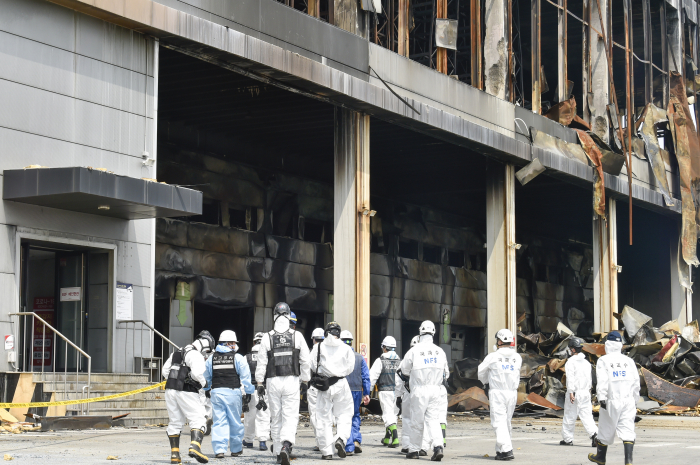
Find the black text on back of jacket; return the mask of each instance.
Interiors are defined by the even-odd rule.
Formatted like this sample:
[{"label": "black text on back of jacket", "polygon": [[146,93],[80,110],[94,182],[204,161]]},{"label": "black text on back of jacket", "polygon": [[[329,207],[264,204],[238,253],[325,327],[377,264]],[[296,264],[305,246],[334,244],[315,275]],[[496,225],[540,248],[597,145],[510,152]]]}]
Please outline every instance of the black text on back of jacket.
[{"label": "black text on back of jacket", "polygon": [[190,374],[190,367],[185,364],[185,357],[188,352],[194,349],[186,347],[173,353],[171,361],[171,367],[166,384],[165,388],[180,391],[198,393],[198,389],[193,385],[187,382]]},{"label": "black text on back of jacket", "polygon": [[232,352],[225,353],[215,352],[212,356],[212,389],[223,388],[238,389],[241,385],[239,374],[237,373],[235,363],[235,352],[231,351]]},{"label": "black text on back of jacket", "polygon": [[400,358],[393,359],[383,358],[382,356],[381,360],[382,366],[382,370],[377,383],[377,387],[379,391],[395,391],[395,375],[401,361]]},{"label": "black text on back of jacket", "polygon": [[277,333],[273,332],[269,334],[271,345],[271,349],[268,353],[268,360],[266,372],[266,378],[270,378],[280,376],[300,376],[300,350],[295,347],[295,331],[293,332]]}]

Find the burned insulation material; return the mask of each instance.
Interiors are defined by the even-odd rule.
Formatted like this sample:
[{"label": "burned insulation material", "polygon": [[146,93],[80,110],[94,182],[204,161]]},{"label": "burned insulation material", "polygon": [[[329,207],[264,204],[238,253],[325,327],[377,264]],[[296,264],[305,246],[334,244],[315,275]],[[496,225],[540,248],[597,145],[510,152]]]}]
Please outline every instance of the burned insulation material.
[{"label": "burned insulation material", "polygon": [[530,182],[533,179],[545,171],[545,168],[537,157],[534,160],[516,172],[515,176],[518,180],[523,186]]},{"label": "burned insulation material", "polygon": [[697,220],[694,199],[698,198],[698,188],[700,188],[700,145],[689,108],[682,76],[676,72],[671,72],[670,85],[670,95],[668,109],[669,126],[674,140],[674,145],[679,167],[681,186],[682,212],[682,246],[683,258],[687,264],[696,266],[700,265],[696,252],[697,242]]},{"label": "burned insulation material", "polygon": [[645,151],[659,188],[667,205],[671,206],[676,204],[671,195],[667,178],[664,160],[660,152],[660,148],[656,132],[656,125],[668,121],[666,111],[657,107],[649,102],[643,113],[643,124],[641,133],[645,146]]},{"label": "burned insulation material", "polygon": [[592,163],[595,169],[594,174],[594,186],[593,207],[595,212],[601,217],[605,217],[605,195],[604,176],[602,166],[602,153],[591,137],[587,132],[577,129],[576,131],[584,151]]},{"label": "burned insulation material", "polygon": [[532,135],[533,146],[555,153],[566,158],[576,160],[584,164],[589,164],[585,153],[579,145],[573,144],[552,136],[536,129],[535,127],[531,127],[530,131]]}]

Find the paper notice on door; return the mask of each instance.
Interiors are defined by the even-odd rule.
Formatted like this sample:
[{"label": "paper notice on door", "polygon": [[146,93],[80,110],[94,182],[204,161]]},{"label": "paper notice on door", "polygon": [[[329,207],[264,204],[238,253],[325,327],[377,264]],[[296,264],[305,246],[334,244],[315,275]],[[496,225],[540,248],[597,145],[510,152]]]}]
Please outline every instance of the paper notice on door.
[{"label": "paper notice on door", "polygon": [[125,283],[117,282],[116,293],[116,318],[118,321],[129,320],[133,320],[133,285]]},{"label": "paper notice on door", "polygon": [[69,287],[67,288],[60,288],[60,301],[64,302],[65,301],[81,301],[81,287]]}]

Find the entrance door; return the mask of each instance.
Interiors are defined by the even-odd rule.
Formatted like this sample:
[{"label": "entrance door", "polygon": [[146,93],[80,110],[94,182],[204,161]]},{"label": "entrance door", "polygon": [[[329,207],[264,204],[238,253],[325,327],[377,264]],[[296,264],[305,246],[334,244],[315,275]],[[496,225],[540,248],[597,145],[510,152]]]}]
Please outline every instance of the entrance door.
[{"label": "entrance door", "polygon": [[[86,303],[85,280],[87,263],[86,262],[86,254],[82,252],[57,252],[56,257],[56,264],[57,296],[56,301],[58,329],[67,339],[85,351],[86,343],[85,331],[87,326],[85,323]],[[84,357],[78,357],[78,352],[72,347],[59,338],[56,342],[57,346],[57,368],[70,371],[78,369],[87,369]]]}]

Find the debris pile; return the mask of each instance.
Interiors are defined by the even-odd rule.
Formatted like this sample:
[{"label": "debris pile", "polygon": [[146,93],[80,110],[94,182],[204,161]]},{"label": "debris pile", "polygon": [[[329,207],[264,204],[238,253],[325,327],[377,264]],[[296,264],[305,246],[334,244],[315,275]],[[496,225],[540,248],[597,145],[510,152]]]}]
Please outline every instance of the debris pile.
[{"label": "debris pile", "polygon": [[[640,374],[641,391],[638,412],[646,414],[700,415],[700,344],[700,329],[697,321],[681,327],[675,319],[659,327],[654,327],[652,318],[626,305],[621,314],[614,314],[619,321],[624,340],[623,352],[635,361]],[[518,351],[523,359],[516,415],[561,416],[566,396],[566,381],[565,364],[569,355],[568,344],[574,333],[560,321],[555,332],[526,334],[518,331]],[[479,359],[467,358],[454,362],[453,373],[449,380],[448,409],[456,412],[488,410],[488,399],[477,377]],[[599,357],[605,354],[604,340],[607,334],[594,333],[591,337],[586,337],[583,352],[594,367]],[[596,404],[594,374],[593,399]]]}]

